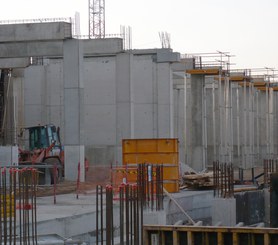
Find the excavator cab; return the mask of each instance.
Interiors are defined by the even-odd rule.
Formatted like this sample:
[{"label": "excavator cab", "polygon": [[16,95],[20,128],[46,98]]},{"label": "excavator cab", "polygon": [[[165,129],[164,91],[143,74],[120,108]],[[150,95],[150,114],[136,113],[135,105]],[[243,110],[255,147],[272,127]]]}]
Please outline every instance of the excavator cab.
[{"label": "excavator cab", "polygon": [[[22,132],[22,136],[24,131],[28,131],[27,135],[25,134],[28,138],[27,142],[29,143],[28,150],[24,150],[19,147],[19,165],[32,165],[33,167],[37,167],[41,174],[40,178],[39,183],[43,184],[48,183],[54,183],[54,179],[60,180],[64,174],[63,163],[64,165],[64,153],[63,148],[60,142],[59,131],[59,127],[57,128],[52,124],[49,124],[41,126],[43,125],[34,126],[26,128]],[[54,176],[53,168],[51,168],[55,166],[57,167],[57,171]],[[52,167],[48,167],[50,164]],[[45,165],[47,167],[41,167]]]},{"label": "excavator cab", "polygon": [[30,127],[28,128],[29,132],[29,149],[32,150],[46,148],[50,147],[54,142],[54,147],[52,148],[58,148],[61,146],[60,141],[59,132],[59,128],[57,129],[54,125],[50,124],[49,125],[39,126]]}]

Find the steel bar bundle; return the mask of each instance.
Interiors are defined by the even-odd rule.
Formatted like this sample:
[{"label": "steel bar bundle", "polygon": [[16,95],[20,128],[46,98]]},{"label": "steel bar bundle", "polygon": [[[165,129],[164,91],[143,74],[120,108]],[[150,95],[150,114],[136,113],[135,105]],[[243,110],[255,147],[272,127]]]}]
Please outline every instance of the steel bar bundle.
[{"label": "steel bar bundle", "polygon": [[[119,188],[119,226],[120,244],[133,245],[137,245],[141,244],[143,233],[142,235],[143,223],[143,206],[141,192],[136,184],[133,185],[123,184]],[[115,225],[116,227],[114,216],[115,214],[113,202],[113,188],[111,185],[107,185],[105,189],[101,186],[97,186],[96,208],[96,244],[114,245],[115,232],[114,231]],[[105,217],[105,222],[104,224],[103,217]]]},{"label": "steel bar bundle", "polygon": [[234,193],[234,176],[233,165],[230,163],[220,163],[217,161],[213,163],[213,172],[214,192],[214,196],[217,196],[223,198],[228,198],[233,197]]},{"label": "steel bar bundle", "polygon": [[278,171],[278,160],[276,159],[264,159],[264,166],[263,164],[264,170],[264,186],[267,187],[270,181],[270,175],[273,173],[277,173]]},{"label": "steel bar bundle", "polygon": [[38,179],[37,171],[29,168],[20,169],[14,168],[1,168],[0,185],[1,190],[0,203],[0,230],[1,234],[0,239],[0,244],[37,244],[37,225],[36,202],[37,179]]}]

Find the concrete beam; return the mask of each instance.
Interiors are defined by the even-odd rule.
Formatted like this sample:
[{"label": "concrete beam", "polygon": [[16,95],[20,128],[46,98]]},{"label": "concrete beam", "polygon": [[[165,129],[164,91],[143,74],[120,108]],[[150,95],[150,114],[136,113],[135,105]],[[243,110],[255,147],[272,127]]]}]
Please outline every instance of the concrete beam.
[{"label": "concrete beam", "polygon": [[[63,40],[53,40],[51,41],[40,41],[16,42],[0,43],[0,58],[15,58],[22,57],[41,56],[52,57],[50,56],[63,57]],[[123,51],[122,44],[122,39],[102,39],[82,40],[78,40],[83,43],[83,52],[84,56],[96,56],[102,54],[102,55],[106,54],[114,54],[119,53]]]},{"label": "concrete beam", "polygon": [[4,43],[0,43],[0,58],[18,58],[22,57],[41,56],[63,56],[63,41],[36,41],[32,42],[24,42]]},{"label": "concrete beam", "polygon": [[61,22],[52,22],[50,23],[40,23],[12,24],[0,25],[0,42],[12,42],[42,40],[61,40],[73,37],[72,36],[71,29],[71,23]]},{"label": "concrete beam", "polygon": [[105,39],[93,39],[83,40],[84,51],[83,52],[84,56],[88,56],[101,54],[103,56],[109,54],[114,54],[118,53],[123,52],[123,43],[122,39],[118,38],[109,38]]},{"label": "concrete beam", "polygon": [[24,68],[30,65],[30,59],[28,58],[3,58],[5,59],[0,59],[0,69],[4,69],[17,68]]}]

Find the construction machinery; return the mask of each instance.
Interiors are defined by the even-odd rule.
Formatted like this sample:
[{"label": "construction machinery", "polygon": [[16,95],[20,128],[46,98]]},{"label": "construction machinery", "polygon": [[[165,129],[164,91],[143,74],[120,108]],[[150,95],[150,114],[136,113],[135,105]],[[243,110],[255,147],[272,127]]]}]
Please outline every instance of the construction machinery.
[{"label": "construction machinery", "polygon": [[61,179],[63,175],[64,163],[64,150],[60,140],[59,128],[52,124],[48,124],[46,125],[41,125],[29,127],[22,129],[20,135],[22,137],[28,141],[27,148],[29,149],[23,149],[19,147],[19,165],[24,165],[38,168],[38,169],[46,175],[47,170],[50,174],[52,184],[54,178],[54,171],[48,171],[55,168],[57,171],[55,175]]}]

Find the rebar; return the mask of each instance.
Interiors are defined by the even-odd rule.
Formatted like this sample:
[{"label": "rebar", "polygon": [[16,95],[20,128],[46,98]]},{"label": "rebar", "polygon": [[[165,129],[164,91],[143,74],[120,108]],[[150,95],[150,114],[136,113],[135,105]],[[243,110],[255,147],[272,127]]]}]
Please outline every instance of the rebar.
[{"label": "rebar", "polygon": [[264,159],[263,165],[264,167],[264,186],[267,187],[269,186],[270,178],[271,174],[273,173],[277,173],[278,171],[278,159]]},{"label": "rebar", "polygon": [[36,201],[37,179],[37,171],[33,169],[28,168],[20,170],[16,168],[4,168],[6,167],[0,169],[1,173],[0,180],[0,188],[1,192],[0,201],[0,241],[1,244],[37,244],[37,230]]},{"label": "rebar", "polygon": [[215,161],[214,163],[213,161],[213,174],[214,192],[214,196],[217,196],[223,198],[228,198],[233,197],[234,193],[234,179],[233,175],[234,175],[233,165],[230,163],[219,163],[219,161]]}]

